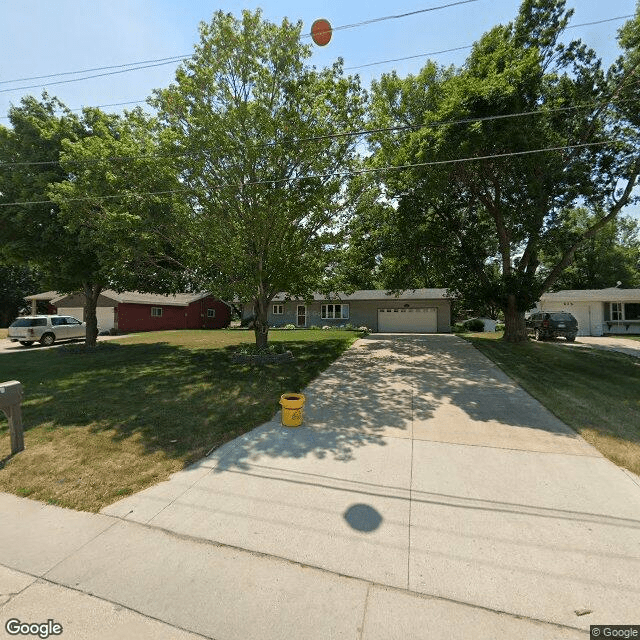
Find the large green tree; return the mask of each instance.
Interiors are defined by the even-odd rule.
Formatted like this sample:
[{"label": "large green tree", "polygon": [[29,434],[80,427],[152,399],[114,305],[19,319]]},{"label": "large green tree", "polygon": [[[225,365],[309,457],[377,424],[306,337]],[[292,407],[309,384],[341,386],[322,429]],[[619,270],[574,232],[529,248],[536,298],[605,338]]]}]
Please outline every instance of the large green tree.
[{"label": "large green tree", "polygon": [[268,341],[267,311],[276,292],[305,297],[319,287],[326,271],[327,249],[334,244],[339,214],[348,198],[340,172],[349,170],[355,161],[356,137],[332,135],[361,127],[365,98],[357,80],[343,75],[341,62],[319,71],[306,64],[312,49],[300,41],[301,23],[293,24],[285,19],[279,26],[264,20],[259,12],[243,11],[241,19],[218,11],[210,22],[200,25],[200,40],[191,59],[179,67],[174,84],[156,94],[155,106],[168,129],[166,152],[172,155],[190,210],[184,221],[182,254],[187,256],[200,283],[223,297],[252,303],[254,311],[256,344],[262,348]]},{"label": "large green tree", "polygon": [[[596,234],[581,244],[575,252],[573,260],[559,276],[552,289],[596,289],[616,286],[618,281],[623,288],[640,288],[640,225],[636,219],[625,215],[611,221]],[[565,216],[563,226],[558,228],[552,242],[547,243],[547,248],[540,253],[541,273],[549,272],[559,261],[566,250],[589,228],[601,219],[601,215],[591,214],[584,208],[580,207]]]},{"label": "large green tree", "polygon": [[[383,241],[379,252],[392,268],[389,276],[396,289],[418,281],[447,278],[450,287],[473,306],[488,304],[502,309],[506,321],[505,340],[516,341],[527,339],[523,316],[545,290],[553,286],[580,246],[612,220],[631,201],[638,174],[637,134],[631,100],[638,106],[638,84],[633,82],[636,40],[629,40],[626,56],[606,75],[594,52],[577,40],[564,45],[560,39],[571,16],[562,0],[525,0],[514,22],[495,27],[477,42],[462,69],[440,68],[429,62],[418,76],[402,79],[391,73],[373,84],[372,113],[376,127],[411,127],[398,133],[381,132],[373,138],[373,166],[418,165],[409,170],[383,172],[382,202],[390,202],[383,228],[377,232]],[[599,212],[596,222],[579,232],[542,277],[539,270],[541,250],[580,202]]]}]

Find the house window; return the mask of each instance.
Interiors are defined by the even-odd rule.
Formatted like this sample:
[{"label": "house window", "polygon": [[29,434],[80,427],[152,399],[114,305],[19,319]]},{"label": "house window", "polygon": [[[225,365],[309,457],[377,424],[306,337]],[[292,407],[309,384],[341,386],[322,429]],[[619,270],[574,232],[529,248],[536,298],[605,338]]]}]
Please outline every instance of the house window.
[{"label": "house window", "polygon": [[625,303],[624,308],[624,316],[626,320],[640,320],[640,303]]},{"label": "house window", "polygon": [[163,313],[163,311],[162,307],[151,307],[151,316],[154,317],[162,317]]},{"label": "house window", "polygon": [[207,310],[207,317],[210,318],[215,318],[215,309],[209,308]]},{"label": "house window", "polygon": [[322,304],[321,307],[321,319],[349,319],[349,304]]},{"label": "house window", "polygon": [[611,321],[622,321],[622,303],[615,302],[617,303],[611,303]]},{"label": "house window", "polygon": [[276,315],[282,315],[283,313],[283,305],[281,304],[274,304],[273,307],[273,314]]}]

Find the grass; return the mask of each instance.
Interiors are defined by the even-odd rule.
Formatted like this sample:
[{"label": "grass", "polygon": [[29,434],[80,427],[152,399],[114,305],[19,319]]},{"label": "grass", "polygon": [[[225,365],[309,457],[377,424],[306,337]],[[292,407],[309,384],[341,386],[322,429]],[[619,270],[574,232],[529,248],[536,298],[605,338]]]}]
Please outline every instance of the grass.
[{"label": "grass", "polygon": [[259,366],[230,364],[230,354],[240,345],[253,342],[253,332],[233,330],[211,331],[171,331],[142,334],[101,342],[95,350],[86,351],[83,344],[74,344],[54,349],[0,355],[0,380],[19,379],[26,390],[22,413],[25,430],[25,451],[3,460],[10,450],[7,421],[0,416],[0,490],[80,510],[96,511],[116,500],[167,478],[171,474],[205,455],[208,451],[274,417],[281,393],[300,391],[359,337],[355,331],[320,331],[270,332],[270,342],[283,345],[294,353],[294,362]]},{"label": "grass", "polygon": [[625,354],[595,349],[568,347],[562,341],[534,342],[514,345],[501,342],[502,332],[494,334],[461,334],[519,384],[564,422],[575,430],[614,463],[640,474],[640,359]]}]

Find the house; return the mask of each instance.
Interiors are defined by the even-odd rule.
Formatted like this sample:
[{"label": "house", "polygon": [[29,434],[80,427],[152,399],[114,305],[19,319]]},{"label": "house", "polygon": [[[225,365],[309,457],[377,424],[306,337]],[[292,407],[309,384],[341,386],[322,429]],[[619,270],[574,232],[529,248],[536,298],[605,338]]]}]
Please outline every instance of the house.
[{"label": "house", "polygon": [[[417,289],[405,291],[398,296],[390,294],[383,290],[360,290],[350,294],[336,294],[329,297],[319,294],[314,294],[311,299],[292,299],[284,294],[277,294],[269,307],[268,318],[269,326],[280,327],[290,324],[300,327],[321,326],[342,326],[349,324],[355,327],[366,326],[374,332],[394,332],[439,333],[450,332],[451,312],[451,299],[446,289]],[[245,305],[244,317],[252,316],[253,310],[249,305]]]},{"label": "house", "polygon": [[[132,332],[174,329],[215,329],[228,326],[231,318],[231,308],[224,302],[205,293],[166,295],[131,292],[117,292],[105,289],[98,298],[96,314],[100,331],[115,329],[121,332]],[[53,308],[52,312],[72,316],[84,321],[84,295],[79,293],[67,295],[47,292],[48,302]],[[41,299],[42,293],[35,296],[28,296],[26,300]]]},{"label": "house", "polygon": [[613,287],[596,290],[563,290],[542,295],[535,311],[557,312],[562,311],[570,312],[578,321],[578,336],[601,336],[605,334],[640,334],[640,289],[624,289]]}]

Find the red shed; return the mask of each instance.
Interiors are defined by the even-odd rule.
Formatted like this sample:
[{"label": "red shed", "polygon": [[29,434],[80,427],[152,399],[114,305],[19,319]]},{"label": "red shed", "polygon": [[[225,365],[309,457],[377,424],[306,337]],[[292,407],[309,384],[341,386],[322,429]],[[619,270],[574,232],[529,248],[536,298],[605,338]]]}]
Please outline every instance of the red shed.
[{"label": "red shed", "polygon": [[[229,305],[206,292],[201,293],[166,295],[131,292],[117,292],[105,289],[99,296],[97,310],[99,330],[104,331],[114,328],[122,332],[133,332],[178,329],[214,329],[227,327],[231,319],[231,311]],[[72,315],[82,320],[84,297],[80,294],[55,297],[51,302],[60,314]]]}]

